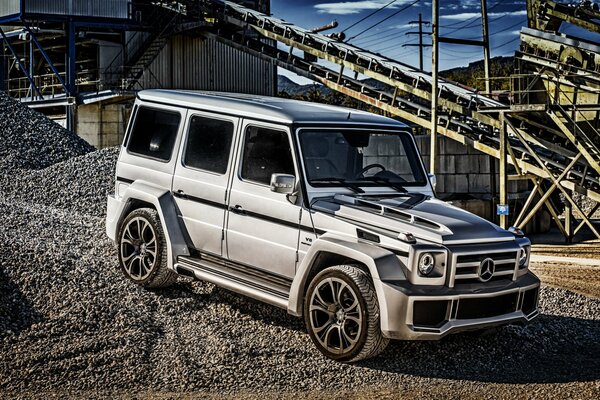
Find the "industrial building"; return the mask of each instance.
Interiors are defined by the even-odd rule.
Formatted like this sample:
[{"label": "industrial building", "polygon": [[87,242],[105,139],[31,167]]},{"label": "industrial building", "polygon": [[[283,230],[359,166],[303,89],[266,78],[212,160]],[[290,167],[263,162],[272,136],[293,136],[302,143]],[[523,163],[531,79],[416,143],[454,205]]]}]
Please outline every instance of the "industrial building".
[{"label": "industrial building", "polygon": [[[145,88],[172,88],[198,90],[233,91],[269,95],[276,95],[276,69],[272,62],[263,60],[198,34],[207,23],[193,10],[174,2],[158,2],[146,0],[3,0],[0,4],[0,33],[3,43],[0,47],[0,90],[54,118],[98,148],[120,144],[135,91]],[[269,0],[241,1],[246,6],[262,12],[269,13]]]}]

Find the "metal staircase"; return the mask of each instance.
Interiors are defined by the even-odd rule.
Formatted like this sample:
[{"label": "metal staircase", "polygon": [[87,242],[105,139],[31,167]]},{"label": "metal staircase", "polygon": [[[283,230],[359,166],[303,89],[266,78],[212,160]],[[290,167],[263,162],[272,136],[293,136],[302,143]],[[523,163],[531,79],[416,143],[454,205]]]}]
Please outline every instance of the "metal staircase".
[{"label": "metal staircase", "polygon": [[[160,17],[154,21],[154,25],[158,27],[140,46],[138,50],[125,62],[125,72],[122,86],[128,90],[133,90],[144,74],[166,46],[170,37],[177,32],[177,24],[180,14],[177,10],[163,7]],[[158,87],[162,87],[160,82],[156,80]]]}]

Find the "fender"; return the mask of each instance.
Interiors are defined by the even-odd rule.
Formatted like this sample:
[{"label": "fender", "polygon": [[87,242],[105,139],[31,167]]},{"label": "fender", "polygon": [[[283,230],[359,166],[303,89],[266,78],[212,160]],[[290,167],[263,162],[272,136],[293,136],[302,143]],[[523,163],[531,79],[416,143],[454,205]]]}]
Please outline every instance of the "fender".
[{"label": "fender", "polygon": [[163,188],[158,188],[143,181],[134,181],[125,191],[122,198],[118,199],[111,196],[108,197],[107,215],[108,215],[106,228],[108,236],[112,239],[116,241],[121,221],[127,216],[125,214],[128,209],[131,202],[137,200],[146,202],[153,205],[159,214],[166,241],[168,258],[168,268],[172,269],[178,256],[188,256],[190,255],[184,232],[179,222],[177,207],[174,199],[170,191]]},{"label": "fender", "polygon": [[[395,280],[407,280],[403,271],[401,262],[396,255],[388,250],[370,244],[324,235],[315,241],[299,266],[291,286],[287,312],[295,316],[301,316],[303,311],[304,293],[307,284],[307,279],[319,253],[328,252],[354,259],[367,266],[372,278],[376,292],[382,316],[387,316],[388,308],[383,289],[382,281]],[[386,318],[381,318],[382,326],[387,323]]]}]

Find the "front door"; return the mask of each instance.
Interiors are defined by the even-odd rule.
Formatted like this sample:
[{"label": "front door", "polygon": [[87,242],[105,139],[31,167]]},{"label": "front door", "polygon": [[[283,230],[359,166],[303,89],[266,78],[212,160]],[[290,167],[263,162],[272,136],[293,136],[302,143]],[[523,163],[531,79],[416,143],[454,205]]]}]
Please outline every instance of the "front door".
[{"label": "front door", "polygon": [[283,173],[298,176],[291,145],[289,128],[271,124],[245,121],[243,127],[236,172],[233,176],[229,198],[226,237],[228,258],[232,261],[260,269],[278,275],[290,278],[294,277],[297,255],[301,206],[289,202],[288,196],[270,191],[270,181],[272,173]]}]

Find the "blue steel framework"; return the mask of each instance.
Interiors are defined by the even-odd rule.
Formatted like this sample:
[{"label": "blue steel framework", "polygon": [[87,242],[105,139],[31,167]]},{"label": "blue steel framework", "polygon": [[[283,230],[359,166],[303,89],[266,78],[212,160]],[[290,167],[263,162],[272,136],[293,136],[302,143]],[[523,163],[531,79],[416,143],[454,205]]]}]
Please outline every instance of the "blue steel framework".
[{"label": "blue steel framework", "polygon": [[[67,110],[67,128],[72,130],[74,121],[72,104],[77,103],[71,100],[79,95],[77,85],[77,40],[80,30],[93,28],[100,31],[113,32],[124,32],[128,30],[139,30],[144,28],[132,18],[133,12],[130,1],[124,0],[128,10],[128,18],[124,19],[53,14],[43,14],[27,13],[27,0],[20,0],[20,12],[16,14],[0,16],[0,35],[2,42],[0,46],[0,90],[6,90],[6,83],[9,62],[14,60],[21,74],[26,78],[30,86],[30,96],[27,100],[32,102],[51,101],[42,92],[35,82],[34,47],[39,51],[47,65],[63,89],[58,97],[66,98]],[[64,79],[54,61],[54,63],[35,32],[41,27],[50,27],[54,30],[62,30],[64,39]],[[29,37],[29,66],[23,62],[9,35],[7,35],[2,26],[18,27]]]}]

